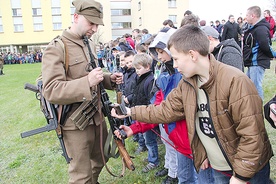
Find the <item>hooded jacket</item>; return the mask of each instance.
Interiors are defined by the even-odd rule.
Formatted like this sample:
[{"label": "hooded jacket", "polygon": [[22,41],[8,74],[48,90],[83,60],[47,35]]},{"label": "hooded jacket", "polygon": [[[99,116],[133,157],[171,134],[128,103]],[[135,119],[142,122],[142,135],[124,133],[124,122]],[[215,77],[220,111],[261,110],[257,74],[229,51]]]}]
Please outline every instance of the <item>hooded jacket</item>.
[{"label": "hooded jacket", "polygon": [[269,30],[270,26],[268,22],[264,18],[259,21],[259,22],[252,26],[250,26],[248,30],[244,32],[243,56],[244,64],[246,67],[255,66],[261,66],[266,69],[270,69],[270,61],[272,57],[273,59],[273,52],[271,47],[270,34]]},{"label": "hooded jacket", "polygon": [[220,61],[226,64],[237,68],[241,70],[242,71],[244,71],[243,59],[242,52],[240,47],[233,38],[229,39],[228,39],[221,42],[215,47],[212,53],[218,61]]},{"label": "hooded jacket", "polygon": [[[207,96],[207,104],[215,137],[222,152],[233,171],[233,175],[241,180],[248,181],[261,169],[262,169],[272,156],[273,154],[271,146],[264,124],[264,119],[262,109],[262,101],[252,81],[243,73],[239,70],[219,62],[211,55],[210,62],[209,80],[200,88],[204,90]],[[188,130],[188,134],[193,153],[195,168],[199,171],[201,165],[207,157],[205,149],[196,132],[195,124],[196,120],[197,104],[197,75],[190,78],[183,78],[178,85],[167,97],[160,105],[138,106],[131,108],[131,117],[136,120],[155,123],[170,122],[186,119]]]}]

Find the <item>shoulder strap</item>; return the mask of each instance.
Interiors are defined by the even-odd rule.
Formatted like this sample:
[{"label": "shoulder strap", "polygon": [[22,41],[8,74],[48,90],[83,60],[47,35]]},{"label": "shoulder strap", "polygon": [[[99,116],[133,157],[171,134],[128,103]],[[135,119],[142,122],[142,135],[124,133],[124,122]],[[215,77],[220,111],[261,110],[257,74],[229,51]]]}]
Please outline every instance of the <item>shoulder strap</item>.
[{"label": "shoulder strap", "polygon": [[61,36],[57,36],[54,40],[58,42],[61,46],[64,52],[63,51],[64,55],[64,58],[65,70],[66,75],[69,67],[69,57],[67,53],[68,53],[67,46],[65,42],[63,41]]}]

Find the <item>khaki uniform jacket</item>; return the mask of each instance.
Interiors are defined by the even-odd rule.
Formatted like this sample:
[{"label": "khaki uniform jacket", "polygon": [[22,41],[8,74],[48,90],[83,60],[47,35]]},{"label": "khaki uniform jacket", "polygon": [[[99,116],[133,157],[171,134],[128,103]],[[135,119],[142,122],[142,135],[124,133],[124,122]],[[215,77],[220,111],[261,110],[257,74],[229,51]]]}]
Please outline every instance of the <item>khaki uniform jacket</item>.
[{"label": "khaki uniform jacket", "polygon": [[[62,33],[62,41],[66,44],[68,52],[65,54],[69,54],[69,65],[68,69],[67,74],[65,72],[64,51],[61,45],[56,41],[51,41],[43,53],[42,64],[43,94],[45,98],[51,103],[64,105],[69,104],[73,104],[70,112],[68,113],[67,118],[65,125],[63,129],[66,130],[73,130],[77,129],[73,122],[68,118],[81,103],[85,100],[92,100],[92,94],[97,92],[97,86],[90,88],[87,76],[86,66],[90,62],[90,58],[87,45],[86,46],[81,38],[77,37],[66,30]],[[104,74],[104,79],[103,84],[106,89],[112,89],[112,84],[110,78],[110,73]],[[93,123],[97,125],[101,124],[100,123],[100,117],[99,113],[96,113],[93,118]],[[93,54],[96,62],[95,46],[91,41],[90,44]]]},{"label": "khaki uniform jacket", "polygon": [[[210,79],[201,87],[206,92],[207,96],[210,116],[215,132],[216,139],[228,163],[233,170],[235,176],[245,181],[249,180],[257,172],[269,161],[273,154],[264,123],[264,119],[262,109],[262,102],[253,83],[247,76],[237,69],[219,62],[211,54],[210,59]],[[139,106],[131,108],[132,116],[133,119],[144,122],[158,123],[171,122],[186,118],[188,129],[188,134],[193,154],[195,166],[198,171],[202,163],[207,157],[206,152],[196,132],[195,127],[197,107],[197,75],[189,79],[183,77],[176,88],[168,95],[166,101],[164,101],[158,106],[150,105],[146,107]]]}]

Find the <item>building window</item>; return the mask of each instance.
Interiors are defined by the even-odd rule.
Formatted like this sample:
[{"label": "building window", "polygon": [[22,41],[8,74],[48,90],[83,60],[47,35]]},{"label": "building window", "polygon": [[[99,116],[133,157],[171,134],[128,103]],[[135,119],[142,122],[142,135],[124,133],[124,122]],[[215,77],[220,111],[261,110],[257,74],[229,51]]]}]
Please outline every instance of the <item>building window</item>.
[{"label": "building window", "polygon": [[60,7],[52,7],[52,15],[61,15]]},{"label": "building window", "polygon": [[142,26],[142,19],[143,18],[139,17],[139,26]]},{"label": "building window", "polygon": [[42,17],[40,16],[38,17],[33,17],[33,21],[34,31],[39,31],[43,30]]},{"label": "building window", "polygon": [[168,19],[169,19],[175,24],[176,24],[177,16],[178,15],[169,15]]},{"label": "building window", "polygon": [[127,29],[131,28],[131,22],[113,22],[112,25],[112,29]]},{"label": "building window", "polygon": [[53,28],[55,30],[61,30],[62,28],[62,22],[60,14],[59,16],[52,16]]},{"label": "building window", "polygon": [[0,33],[4,32],[3,31],[3,27],[2,18],[0,14]]},{"label": "building window", "polygon": [[23,32],[24,31],[23,26],[23,22],[22,17],[13,17],[14,29],[15,32]]},{"label": "building window", "polygon": [[176,6],[176,0],[168,0],[168,7],[171,8],[175,8]]},{"label": "building window", "polygon": [[41,16],[42,15],[42,11],[41,8],[33,8],[33,16]]},{"label": "building window", "polygon": [[61,30],[62,28],[62,21],[60,7],[60,0],[51,0],[52,6],[52,10],[51,8],[52,14],[52,20],[53,26],[53,30]]},{"label": "building window", "polygon": [[131,10],[129,9],[112,9],[111,12],[111,16],[116,16],[127,15],[131,15]]},{"label": "building window", "polygon": [[13,16],[22,16],[22,13],[21,8],[13,8],[12,10]]},{"label": "building window", "polygon": [[138,4],[138,11],[141,10],[141,1],[139,1]]}]

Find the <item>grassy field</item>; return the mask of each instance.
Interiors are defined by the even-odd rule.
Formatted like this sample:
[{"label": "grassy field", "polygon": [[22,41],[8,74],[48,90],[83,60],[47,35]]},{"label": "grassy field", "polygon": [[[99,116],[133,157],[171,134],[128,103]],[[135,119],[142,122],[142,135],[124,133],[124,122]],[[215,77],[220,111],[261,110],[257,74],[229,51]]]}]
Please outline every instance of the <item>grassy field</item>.
[{"label": "grassy field", "polygon": [[[64,159],[61,155],[61,150],[58,140],[54,131],[40,134],[30,137],[22,139],[19,134],[25,131],[44,126],[46,122],[43,115],[40,111],[39,106],[39,101],[35,100],[35,95],[32,91],[24,90],[24,85],[26,82],[34,84],[36,79],[40,72],[41,64],[26,64],[24,65],[4,65],[4,71],[5,75],[0,76],[0,163],[0,183],[25,184],[49,184],[47,183],[63,184],[67,183],[68,179],[67,170],[67,165]],[[101,174],[99,182],[105,184],[127,183],[131,184],[156,183],[161,183],[162,179],[154,177],[155,171],[145,174],[141,173],[141,170],[145,164],[142,160],[147,157],[147,153],[145,152],[137,156],[133,160],[137,169],[133,172],[127,170],[124,178],[115,178],[108,174],[104,168]],[[265,103],[276,93],[276,76],[274,72],[275,62],[273,60],[271,70],[266,70],[264,83]],[[120,159],[110,159],[108,166],[115,172],[119,174],[121,167],[121,163]],[[275,153],[276,151],[276,130],[272,129],[268,123],[266,123],[267,129]],[[271,158],[271,178],[276,181],[276,158]],[[137,145],[130,140],[127,140],[127,149],[132,156],[137,146]],[[159,148],[161,161],[160,168],[164,165],[164,148],[162,144]],[[113,102],[114,94],[109,93]]]}]

